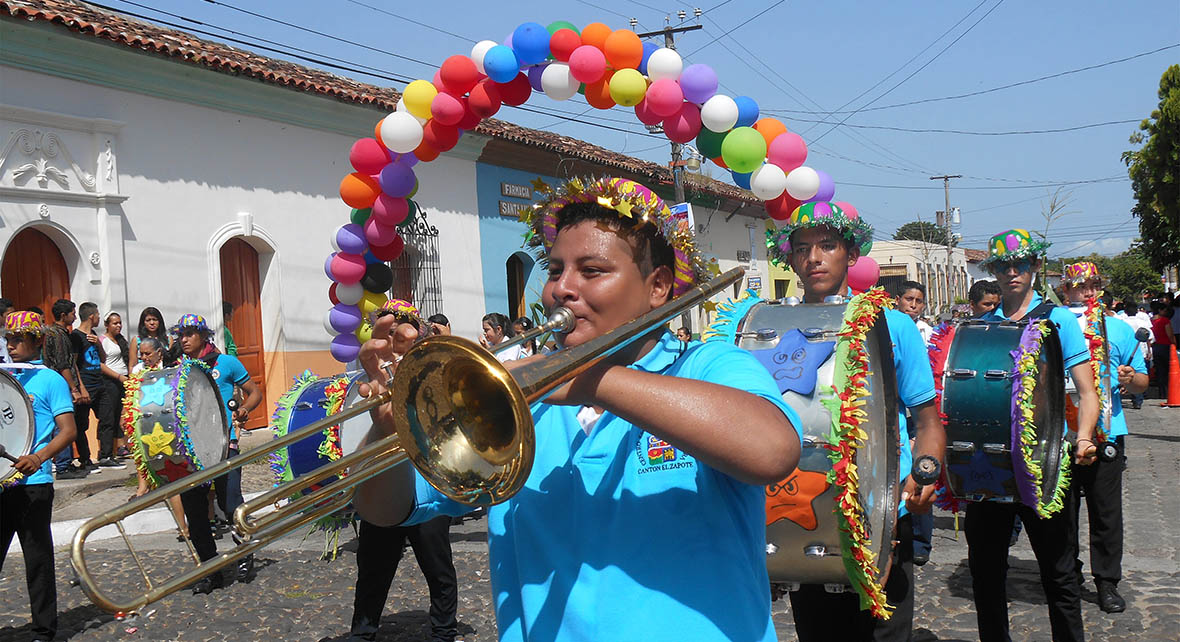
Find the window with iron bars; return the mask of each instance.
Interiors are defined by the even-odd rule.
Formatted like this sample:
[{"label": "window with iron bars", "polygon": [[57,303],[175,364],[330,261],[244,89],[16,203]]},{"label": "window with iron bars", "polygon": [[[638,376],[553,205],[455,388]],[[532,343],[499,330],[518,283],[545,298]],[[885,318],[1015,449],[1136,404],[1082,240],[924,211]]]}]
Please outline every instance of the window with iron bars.
[{"label": "window with iron bars", "polygon": [[411,302],[425,318],[443,311],[443,302],[441,279],[441,265],[438,246],[439,230],[428,221],[426,211],[421,208],[413,222],[407,226],[398,229],[405,243],[405,248],[399,257],[390,264],[393,275],[393,283],[390,296]]}]

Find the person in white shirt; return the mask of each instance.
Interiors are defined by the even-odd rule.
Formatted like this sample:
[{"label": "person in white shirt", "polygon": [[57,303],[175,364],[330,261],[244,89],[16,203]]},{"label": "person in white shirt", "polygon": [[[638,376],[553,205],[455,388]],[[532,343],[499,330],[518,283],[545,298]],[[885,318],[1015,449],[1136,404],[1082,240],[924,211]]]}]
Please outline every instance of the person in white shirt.
[{"label": "person in white shirt", "polygon": [[[1124,305],[1124,315],[1122,318],[1133,330],[1137,331],[1141,328],[1146,329],[1150,334],[1151,330],[1151,324],[1150,317],[1144,314],[1137,304],[1132,302]],[[1144,356],[1145,361],[1150,363],[1151,357],[1151,339],[1146,342],[1140,342],[1139,346]],[[1144,397],[1143,393],[1132,394],[1132,405],[1135,410],[1141,408]]]},{"label": "person in white shirt", "polygon": [[[6,336],[7,332],[4,327],[0,327],[0,363],[12,363],[11,357],[9,356]],[[3,319],[14,306],[13,302],[9,299],[5,298],[0,298],[0,319]]]},{"label": "person in white shirt", "polygon": [[[110,312],[104,320],[105,332],[98,337],[103,351],[104,362],[109,370],[102,370],[108,376],[103,381],[109,388],[113,401],[108,412],[114,414],[116,426],[122,414],[123,385],[128,376],[129,344],[127,340],[122,334],[122,316],[115,312]],[[116,449],[115,453],[118,458],[124,458],[130,455],[120,431],[116,431]]]},{"label": "person in white shirt", "polygon": [[[481,346],[495,352],[496,346],[512,336],[511,327],[508,317],[499,313],[489,313],[482,318],[482,325],[483,331],[479,339]],[[496,353],[496,357],[502,362],[517,360],[523,357],[521,346],[517,345]]]},{"label": "person in white shirt", "polygon": [[[526,317],[519,317],[512,323],[513,336],[519,335],[531,330],[535,327],[533,321]],[[530,357],[537,353],[537,344],[535,338],[520,345],[521,358]]]}]

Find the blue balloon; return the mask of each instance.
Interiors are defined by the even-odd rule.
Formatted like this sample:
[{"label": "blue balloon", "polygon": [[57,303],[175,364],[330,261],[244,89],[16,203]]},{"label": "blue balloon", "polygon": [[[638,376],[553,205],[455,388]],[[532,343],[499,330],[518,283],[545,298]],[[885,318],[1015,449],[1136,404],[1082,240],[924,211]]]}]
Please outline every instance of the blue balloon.
[{"label": "blue balloon", "polygon": [[751,189],[750,182],[752,173],[738,173],[730,170],[731,175],[735,184],[740,187],[747,190]]},{"label": "blue balloon", "polygon": [[657,45],[651,42],[645,41],[642,43],[643,49],[642,59],[638,69],[642,75],[647,75],[647,67],[648,61],[653,52],[659,49]]},{"label": "blue balloon", "polygon": [[550,51],[549,45],[550,35],[546,27],[534,22],[529,22],[519,25],[512,35],[512,46],[520,63],[527,64],[533,64],[541,62],[548,58]]},{"label": "blue balloon", "polygon": [[498,45],[489,49],[484,58],[484,67],[489,78],[498,83],[506,83],[511,81],[519,71],[519,62],[512,48],[502,45]]},{"label": "blue balloon", "polygon": [[370,251],[366,251],[363,255],[366,262],[366,264],[382,263],[384,262],[379,259]]},{"label": "blue balloon", "polygon": [[735,127],[748,127],[753,125],[759,118],[759,109],[757,104],[752,98],[745,96],[737,96],[734,100],[738,108],[738,119]]}]

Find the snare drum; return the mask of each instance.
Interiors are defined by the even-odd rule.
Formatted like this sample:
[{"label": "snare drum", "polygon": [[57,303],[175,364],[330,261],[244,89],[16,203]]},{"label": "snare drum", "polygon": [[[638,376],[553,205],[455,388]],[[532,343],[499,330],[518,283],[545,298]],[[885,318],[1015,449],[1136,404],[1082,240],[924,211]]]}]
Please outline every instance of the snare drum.
[{"label": "snare drum", "polygon": [[[275,439],[337,413],[359,399],[359,385],[364,372],[354,371],[331,377],[320,378],[306,370],[278,401],[271,423]],[[326,428],[321,432],[298,441],[286,448],[279,449],[270,457],[276,485],[295,479],[358,449],[372,425],[367,412]],[[304,492],[309,492],[323,486],[317,484]]]},{"label": "snare drum", "polygon": [[[824,585],[829,591],[841,591],[851,583],[842,556],[841,528],[845,521],[837,509],[838,487],[828,482],[833,425],[831,405],[836,396],[832,385],[836,362],[834,346],[843,324],[846,304],[788,304],[749,297],[733,303],[732,318],[713,325],[721,333],[708,339],[734,340],[768,367],[783,391],[783,399],[797,412],[802,422],[803,442],[798,468],[786,479],[766,487],[767,567],[771,583],[792,591],[804,584]],[[870,540],[867,546],[875,557],[876,576],[869,579],[882,583],[888,573],[899,502],[899,431],[898,396],[889,332],[882,313],[864,339],[869,361],[867,383],[869,394],[863,409],[867,417],[860,427],[869,435],[854,453],[859,479],[860,513]]]},{"label": "snare drum", "polygon": [[178,366],[145,372],[139,380],[137,392],[128,399],[132,407],[125,410],[125,418],[132,436],[137,463],[158,487],[225,460],[228,454],[229,431],[219,390],[206,365],[199,361],[186,359]]},{"label": "snare drum", "polygon": [[[1064,430],[1064,378],[1060,344],[1053,322],[1039,324],[1046,330],[1037,351],[1028,340],[1029,323],[970,320],[957,324],[942,378],[941,412],[945,418],[947,438],[947,482],[952,495],[959,500],[1012,502],[1021,501],[1033,508],[1044,508],[1056,495],[1062,476]],[[1014,384],[1021,375],[1017,373],[1014,354],[1023,343],[1027,349],[1034,350],[1037,364],[1031,395],[1032,420],[1029,429],[1035,433],[1028,460],[1035,466],[1029,467],[1023,452],[1019,402],[1014,402]],[[1035,469],[1040,469],[1040,481],[1034,483]]]},{"label": "snare drum", "polygon": [[[8,454],[17,458],[30,454],[35,440],[35,418],[29,397],[22,385],[7,371],[0,369],[0,442]],[[0,484],[16,480],[23,476],[15,468],[13,463],[5,458],[0,458]]]}]

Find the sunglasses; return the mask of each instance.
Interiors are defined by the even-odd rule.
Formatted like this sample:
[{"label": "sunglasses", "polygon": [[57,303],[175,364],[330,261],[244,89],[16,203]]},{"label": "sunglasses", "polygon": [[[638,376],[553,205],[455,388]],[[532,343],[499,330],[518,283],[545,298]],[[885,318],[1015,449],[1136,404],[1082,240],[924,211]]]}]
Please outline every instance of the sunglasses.
[{"label": "sunglasses", "polygon": [[1015,261],[998,261],[992,264],[992,272],[998,274],[1003,274],[1014,268],[1019,273],[1023,273],[1031,271],[1033,262],[1027,259],[1022,259]]},{"label": "sunglasses", "polygon": [[12,345],[19,344],[26,341],[32,343],[36,342],[33,336],[24,334],[10,334],[12,333],[6,335],[6,340],[7,344]]}]

